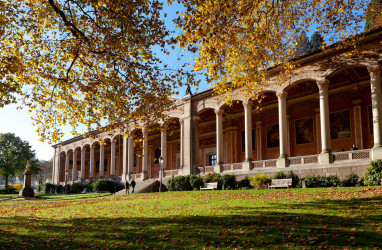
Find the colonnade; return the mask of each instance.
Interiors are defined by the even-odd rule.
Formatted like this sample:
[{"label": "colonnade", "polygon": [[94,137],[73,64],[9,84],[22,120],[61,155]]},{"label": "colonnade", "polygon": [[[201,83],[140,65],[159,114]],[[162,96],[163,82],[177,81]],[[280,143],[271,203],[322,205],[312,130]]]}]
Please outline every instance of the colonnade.
[{"label": "colonnade", "polygon": [[[193,173],[193,168],[198,162],[192,160],[193,149],[196,153],[196,160],[198,157],[199,146],[198,139],[199,135],[198,120],[197,116],[192,116],[179,119],[180,127],[180,168],[187,167],[182,170],[181,174],[188,174]],[[379,65],[367,67],[370,78],[373,124],[374,134],[373,159],[382,158],[382,136],[382,113],[381,70]],[[321,140],[321,152],[319,158],[319,164],[328,164],[332,163],[330,130],[328,88],[330,83],[328,79],[323,78],[316,81],[319,91],[319,105]],[[279,158],[277,161],[277,167],[284,167],[288,166],[287,105],[287,92],[279,90],[276,94],[278,106],[279,138]],[[244,169],[251,170],[252,152],[252,110],[253,102],[250,100],[242,102],[244,110],[245,148],[245,156]],[[122,135],[122,181],[131,179],[132,170],[134,166],[134,154],[133,137],[131,133],[128,137]],[[223,161],[223,116],[224,110],[220,107],[215,109],[216,121],[216,172],[221,172]],[[148,178],[149,153],[148,132],[147,128],[142,128],[142,170],[139,177],[143,180]],[[164,169],[168,167],[167,146],[167,129],[166,125],[161,125],[161,154],[164,161],[163,164]],[[116,163],[115,159],[116,149],[116,144],[115,140],[111,139],[111,146],[110,177],[115,176],[115,171]],[[93,144],[90,147],[90,162],[89,179],[95,178],[95,148]],[[100,152],[99,177],[103,177],[105,147],[104,143],[100,142]],[[85,154],[86,148],[81,148],[80,179],[85,179]],[[72,150],[73,154],[73,179],[77,179],[77,150]],[[69,152],[66,152],[65,167],[65,171],[69,171]],[[195,128],[194,133],[192,129],[192,122],[194,122]],[[256,121],[256,132],[260,123]],[[194,145],[192,145],[191,140],[194,136]]]}]

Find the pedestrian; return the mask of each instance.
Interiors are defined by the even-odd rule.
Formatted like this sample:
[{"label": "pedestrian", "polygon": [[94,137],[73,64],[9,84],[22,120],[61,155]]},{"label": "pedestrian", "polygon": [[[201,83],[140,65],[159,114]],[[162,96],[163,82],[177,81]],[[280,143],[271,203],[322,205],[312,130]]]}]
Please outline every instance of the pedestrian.
[{"label": "pedestrian", "polygon": [[354,143],[351,148],[351,152],[352,151],[358,150],[358,148]]},{"label": "pedestrian", "polygon": [[132,195],[134,192],[134,190],[136,183],[134,179],[132,179],[131,183],[132,191]]},{"label": "pedestrian", "polygon": [[129,190],[130,186],[129,182],[126,180],[125,186],[125,190],[126,192],[124,193],[129,194]]}]

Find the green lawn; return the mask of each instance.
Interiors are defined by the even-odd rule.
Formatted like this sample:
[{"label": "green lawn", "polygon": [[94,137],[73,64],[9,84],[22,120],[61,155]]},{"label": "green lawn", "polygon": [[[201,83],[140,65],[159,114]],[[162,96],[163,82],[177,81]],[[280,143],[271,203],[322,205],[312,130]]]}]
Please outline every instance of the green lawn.
[{"label": "green lawn", "polygon": [[5,248],[138,248],[170,248],[307,248],[380,248],[382,243],[382,187],[376,188],[338,188],[236,191],[174,192],[101,197],[97,194],[77,195],[51,195],[35,200],[12,200],[0,201],[0,247]]}]

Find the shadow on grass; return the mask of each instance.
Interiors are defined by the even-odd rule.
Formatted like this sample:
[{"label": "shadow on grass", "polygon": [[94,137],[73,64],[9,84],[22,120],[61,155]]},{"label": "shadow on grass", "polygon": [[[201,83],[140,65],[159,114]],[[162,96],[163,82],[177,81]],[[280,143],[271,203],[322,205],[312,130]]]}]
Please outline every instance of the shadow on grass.
[{"label": "shadow on grass", "polygon": [[45,199],[62,201],[63,200],[80,200],[87,199],[96,198],[113,195],[110,193],[100,193],[102,194],[96,193],[87,193],[85,194],[40,194],[36,195],[36,198],[41,198]]},{"label": "shadow on grass", "polygon": [[[272,248],[277,247],[307,247],[312,248],[325,247],[342,248],[347,247],[368,248],[379,247],[382,240],[382,219],[379,207],[382,197],[378,197],[370,199],[354,199],[350,201],[337,200],[309,202],[301,204],[274,204],[270,207],[257,207],[253,208],[243,207],[234,208],[236,215],[215,216],[181,216],[158,218],[128,218],[123,216],[116,218],[78,218],[57,220],[21,217],[0,217],[0,246],[8,247],[33,248],[88,248],[92,247],[99,248],[103,247],[112,248],[174,248],[237,247],[247,248],[254,247]],[[343,213],[337,216],[333,212],[339,209],[353,211],[360,214],[352,216],[347,216]],[[315,207],[320,209],[329,214],[317,214]]]}]

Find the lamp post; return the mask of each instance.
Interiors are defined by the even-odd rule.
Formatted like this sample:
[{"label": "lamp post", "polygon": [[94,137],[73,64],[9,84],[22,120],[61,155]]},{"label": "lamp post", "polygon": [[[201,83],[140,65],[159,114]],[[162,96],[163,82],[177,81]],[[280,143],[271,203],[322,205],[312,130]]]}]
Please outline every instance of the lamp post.
[{"label": "lamp post", "polygon": [[163,158],[161,155],[159,159],[160,167],[160,188],[159,192],[161,192],[162,187],[162,183],[163,169]]},{"label": "lamp post", "polygon": [[68,174],[68,170],[65,170],[65,194],[67,194],[67,188]]}]

